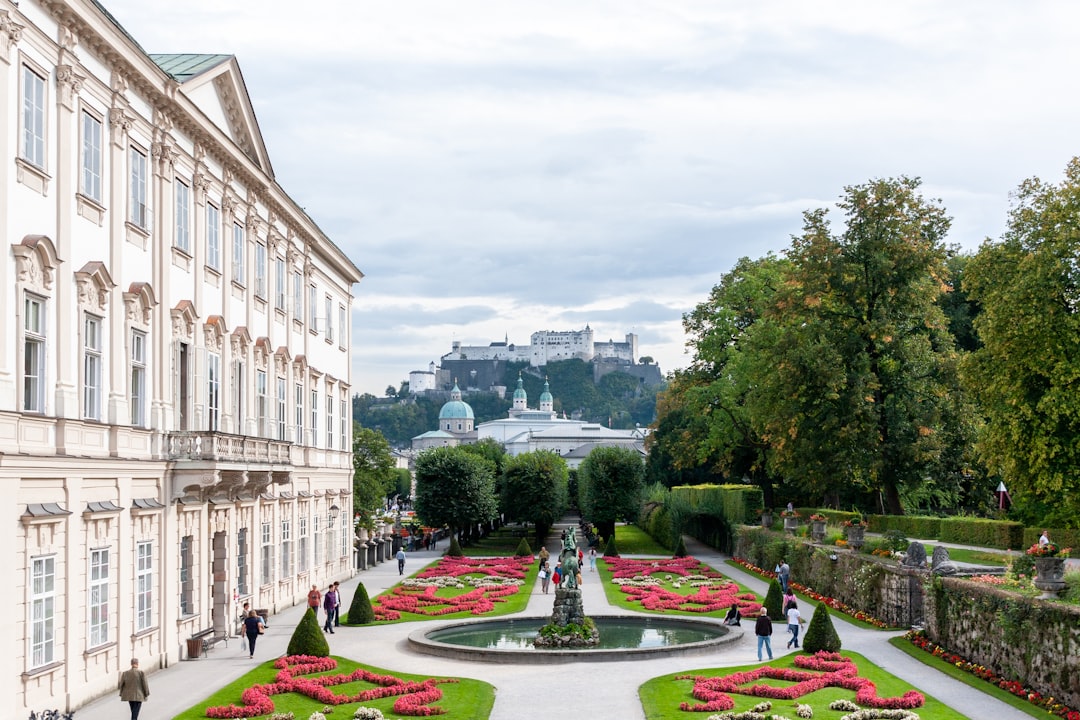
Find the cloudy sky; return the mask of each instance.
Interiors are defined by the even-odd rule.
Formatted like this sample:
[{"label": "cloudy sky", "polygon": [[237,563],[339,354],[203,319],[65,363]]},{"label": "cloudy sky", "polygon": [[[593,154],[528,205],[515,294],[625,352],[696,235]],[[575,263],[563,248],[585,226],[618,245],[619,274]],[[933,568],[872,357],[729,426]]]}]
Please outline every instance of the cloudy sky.
[{"label": "cloudy sky", "polygon": [[101,0],[148,52],[232,53],[238,57],[279,181],[365,273],[354,300],[354,388],[377,395],[448,351],[453,340],[476,345],[505,337],[523,345],[535,329],[572,330],[590,324],[600,341],[637,332],[642,350],[668,371],[687,363],[680,316],[700,301],[737,258],[783,250],[800,227],[802,211],[834,203],[844,186],[879,177],[920,176],[927,196],[940,198],[954,219],[950,241],[968,250],[1003,231],[1011,190],[1033,174],[1056,182],[1069,158],[1080,153],[1080,44],[1076,40],[1080,2],[761,2],[657,0],[490,0],[316,0],[308,2],[217,0]]}]

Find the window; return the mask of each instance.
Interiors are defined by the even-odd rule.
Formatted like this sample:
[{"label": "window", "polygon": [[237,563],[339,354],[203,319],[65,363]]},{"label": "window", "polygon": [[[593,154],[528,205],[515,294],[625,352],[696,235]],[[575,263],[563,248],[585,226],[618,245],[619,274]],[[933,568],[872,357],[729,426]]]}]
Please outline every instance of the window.
[{"label": "window", "polygon": [[89,637],[89,647],[96,647],[107,643],[109,638],[109,630],[108,626],[109,616],[109,549],[104,549],[91,550],[90,559],[90,567],[88,587]]},{"label": "window", "polygon": [[83,416],[88,419],[99,420],[101,415],[102,375],[102,341],[101,337],[102,327],[101,319],[87,314],[84,321],[84,356],[83,361],[84,376],[83,380],[84,388],[84,397]]},{"label": "window", "polygon": [[266,245],[256,242],[255,251],[255,296],[266,299],[267,295],[266,270],[267,254]]},{"label": "window", "polygon": [[147,203],[147,155],[133,145],[130,149],[130,205],[129,220],[137,226],[143,229],[149,229],[149,215]]},{"label": "window", "polygon": [[82,111],[82,156],[81,191],[83,195],[100,204],[102,196],[102,123],[98,118],[88,112]]},{"label": "window", "polygon": [[346,330],[348,326],[347,321],[346,309],[343,305],[339,305],[338,312],[338,322],[339,342],[339,346],[344,349],[347,345],[347,335]]},{"label": "window", "polygon": [[131,380],[130,395],[131,425],[140,427],[145,426],[146,414],[145,406],[146,400],[146,333],[139,331],[133,330],[131,334]]},{"label": "window", "polygon": [[248,564],[249,544],[247,526],[239,529],[237,537],[237,594],[240,596],[245,596],[249,594]]},{"label": "window", "polygon": [[327,295],[325,298],[325,309],[326,337],[327,341],[333,342],[334,337],[333,317],[332,315],[333,309],[333,300],[331,296]]},{"label": "window", "polygon": [[309,568],[308,559],[308,518],[305,510],[298,520],[298,532],[299,536],[298,553],[298,573],[303,573],[307,572]]},{"label": "window", "polygon": [[180,342],[177,351],[177,361],[178,375],[177,382],[179,425],[179,430],[190,430],[191,422],[190,418],[191,412],[191,392],[193,387],[190,348],[188,343]]},{"label": "window", "polygon": [[207,257],[206,264],[213,269],[220,271],[221,267],[220,244],[220,210],[215,206],[211,204],[207,204]]},{"label": "window", "polygon": [[297,271],[292,272],[293,280],[293,317],[298,321],[302,322],[304,317],[303,308],[303,283],[301,273]]},{"label": "window", "polygon": [[194,614],[193,598],[194,594],[193,569],[193,536],[189,535],[181,537],[180,550],[180,616],[189,616]]},{"label": "window", "polygon": [[350,450],[348,426],[348,402],[347,397],[343,395],[340,401],[340,448],[343,450]]},{"label": "window", "polygon": [[233,247],[232,270],[232,277],[233,281],[241,285],[245,285],[245,265],[244,261],[245,251],[245,243],[244,230],[243,226],[238,223],[233,223]]},{"label": "window", "polygon": [[347,557],[349,544],[348,524],[349,518],[347,513],[344,508],[340,511],[339,520],[339,531],[338,535],[339,541],[339,557]]},{"label": "window", "polygon": [[257,370],[256,377],[256,403],[257,425],[256,435],[260,437],[265,437],[268,435],[267,430],[267,417],[268,409],[267,386],[267,372],[262,370]]},{"label": "window", "polygon": [[295,443],[298,445],[304,445],[304,406],[303,402],[304,394],[304,388],[302,382],[295,385],[295,426],[296,436]]},{"label": "window", "polygon": [[317,287],[313,284],[309,286],[309,329],[313,332],[318,332],[317,321]]},{"label": "window", "polygon": [[263,585],[271,583],[273,579],[273,552],[271,528],[271,522],[263,522],[261,526],[261,582]]},{"label": "window", "polygon": [[44,413],[45,349],[45,299],[27,294],[24,299],[24,319],[23,396],[23,411]]},{"label": "window", "polygon": [[311,393],[311,445],[317,448],[318,430],[318,392],[314,390]]},{"label": "window", "polygon": [[334,519],[332,515],[328,513],[326,520],[326,531],[325,536],[326,546],[325,553],[327,561],[332,561],[334,558],[335,536],[335,528]]},{"label": "window", "polygon": [[287,293],[286,282],[286,271],[285,260],[281,258],[275,258],[275,281],[276,285],[275,300],[275,309],[285,312],[285,305]]},{"label": "window", "polygon": [[291,523],[291,519],[283,519],[281,522],[281,571],[280,578],[286,579],[292,576],[292,546]]},{"label": "window", "polygon": [[39,168],[45,168],[45,91],[46,83],[45,78],[27,66],[23,66],[23,103],[21,157]]},{"label": "window", "polygon": [[220,416],[220,355],[216,353],[207,353],[207,430],[216,432],[219,428]]},{"label": "window", "polygon": [[191,195],[190,187],[177,177],[174,184],[175,204],[175,244],[176,248],[190,254],[190,217],[191,205],[190,201]]},{"label": "window", "polygon": [[287,386],[285,377],[279,377],[277,380],[277,392],[276,396],[277,406],[277,440],[286,441],[286,422],[287,410],[286,406],[287,392]]},{"label": "window", "polygon": [[143,631],[153,626],[153,577],[152,542],[137,542],[136,550],[136,631]]},{"label": "window", "polygon": [[235,427],[240,435],[244,433],[244,422],[246,417],[245,406],[245,363],[241,360],[237,360],[233,366],[233,378],[232,382],[233,404],[233,416],[235,420]]},{"label": "window", "polygon": [[30,592],[30,615],[31,667],[40,667],[48,664],[54,661],[54,643],[55,577],[55,556],[33,558],[31,565]]},{"label": "window", "polygon": [[327,418],[326,431],[326,445],[327,449],[333,449],[334,445],[334,441],[335,427],[333,414],[334,410],[334,404],[332,396],[328,391],[326,405]]},{"label": "window", "polygon": [[312,519],[313,523],[313,533],[314,567],[320,565],[322,561],[321,534],[321,517],[316,513]]}]

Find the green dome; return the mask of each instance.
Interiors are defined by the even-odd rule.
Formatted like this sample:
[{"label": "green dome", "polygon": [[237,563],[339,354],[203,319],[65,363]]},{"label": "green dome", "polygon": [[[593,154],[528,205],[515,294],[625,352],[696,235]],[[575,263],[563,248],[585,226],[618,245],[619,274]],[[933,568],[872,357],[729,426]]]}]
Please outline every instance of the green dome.
[{"label": "green dome", "polygon": [[539,399],[539,403],[553,403],[553,397],[549,390],[549,384],[545,379],[544,389]]},{"label": "green dome", "polygon": [[439,420],[466,419],[474,419],[474,414],[470,405],[464,401],[456,400],[452,400],[443,405],[439,415]]},{"label": "green dome", "polygon": [[520,375],[519,376],[516,389],[514,392],[513,397],[514,401],[519,399],[523,400],[527,399],[527,394],[523,387],[523,381]]}]

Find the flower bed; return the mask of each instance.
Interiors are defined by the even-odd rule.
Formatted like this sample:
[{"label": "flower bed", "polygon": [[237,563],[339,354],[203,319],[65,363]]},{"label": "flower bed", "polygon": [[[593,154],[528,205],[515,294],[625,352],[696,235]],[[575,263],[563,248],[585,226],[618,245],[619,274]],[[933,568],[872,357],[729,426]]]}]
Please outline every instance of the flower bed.
[{"label": "flower bed", "polygon": [[923,631],[911,631],[904,636],[917,647],[971,674],[1037,706],[1044,709],[1049,713],[1068,720],[1080,720],[1080,711],[1070,708],[1051,697],[1044,696],[1020,682],[1006,679],[996,674],[984,666],[973,663],[930,640]]},{"label": "flower bed", "polygon": [[[734,709],[733,694],[781,700],[793,700],[828,687],[839,687],[856,691],[855,702],[863,706],[872,708],[909,709],[920,707],[925,703],[925,696],[913,689],[898,697],[879,697],[875,683],[858,675],[858,668],[850,658],[822,651],[812,656],[797,655],[792,662],[802,670],[767,666],[719,677],[699,676],[676,676],[679,680],[693,679],[693,697],[701,702],[680,704],[680,710],[691,712],[714,712]],[[793,683],[785,686],[775,686],[757,682],[763,678]]]},{"label": "flower bed", "polygon": [[444,556],[440,561],[396,586],[388,593],[375,598],[372,605],[376,620],[391,621],[400,619],[403,612],[432,617],[462,612],[480,615],[490,612],[503,598],[518,593],[533,562],[531,557],[511,557],[481,558]]},{"label": "flower bed", "polygon": [[[680,611],[697,613],[726,612],[733,604],[737,604],[742,615],[756,614],[762,605],[754,593],[741,592],[737,584],[725,579],[723,575],[692,557],[688,556],[683,558],[653,559],[605,558],[606,567],[612,574],[612,581],[632,601],[640,603],[643,609],[655,612]],[[684,586],[690,589],[682,593]]]},{"label": "flower bed", "polygon": [[[821,594],[808,587],[795,582],[789,582],[790,587],[815,601],[826,605],[831,609],[838,611],[867,624],[882,629],[886,629],[890,627],[887,623],[865,612],[854,608],[836,599]],[[776,577],[776,573],[758,567],[741,558],[733,557],[731,561],[754,573],[771,579]]]},{"label": "flower bed", "polygon": [[[446,713],[442,707],[431,705],[443,696],[437,684],[458,682],[457,680],[429,678],[420,682],[403,680],[391,675],[379,675],[358,667],[352,673],[311,677],[304,676],[334,670],[338,664],[333,658],[306,656],[286,656],[275,661],[274,665],[279,671],[273,683],[252,685],[241,693],[241,705],[212,706],[205,709],[208,718],[244,718],[270,714],[274,711],[273,695],[295,692],[328,705],[365,702],[382,698],[398,696],[393,705],[393,712],[410,716],[426,716]],[[337,694],[328,688],[354,682],[368,682],[376,687],[348,695]]]}]

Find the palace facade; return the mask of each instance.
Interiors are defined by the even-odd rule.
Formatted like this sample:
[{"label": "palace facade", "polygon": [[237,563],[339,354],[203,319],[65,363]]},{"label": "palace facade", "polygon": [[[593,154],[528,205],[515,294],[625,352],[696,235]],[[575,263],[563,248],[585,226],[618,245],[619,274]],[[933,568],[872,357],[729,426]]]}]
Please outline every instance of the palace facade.
[{"label": "palace facade", "polygon": [[116,688],[117,675],[136,656],[147,671],[184,660],[193,643],[234,634],[241,603],[271,612],[301,601],[311,586],[352,576],[350,358],[352,290],[363,274],[276,182],[238,64],[231,55],[149,55],[93,0],[0,0],[0,290],[5,310],[0,316],[0,506],[7,519],[0,530],[0,573],[12,581],[0,635],[0,717],[27,717],[32,710],[75,708]]}]

